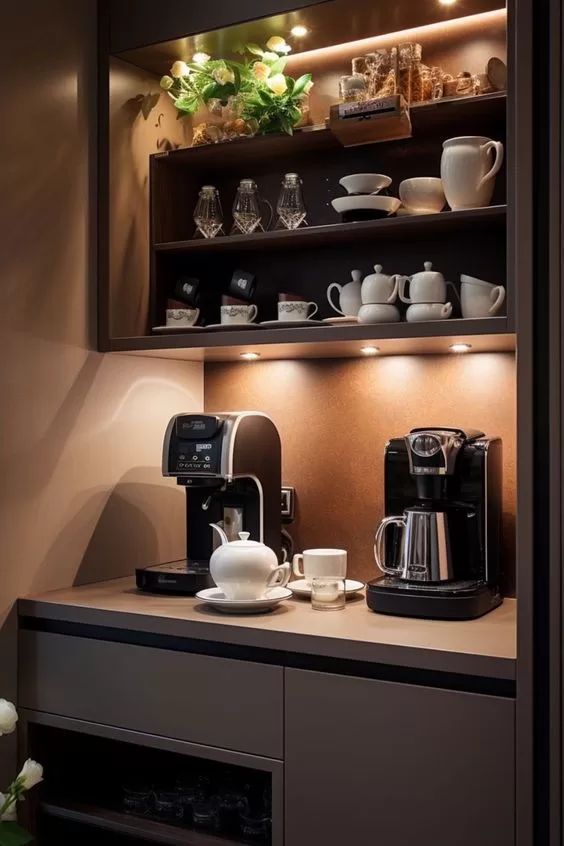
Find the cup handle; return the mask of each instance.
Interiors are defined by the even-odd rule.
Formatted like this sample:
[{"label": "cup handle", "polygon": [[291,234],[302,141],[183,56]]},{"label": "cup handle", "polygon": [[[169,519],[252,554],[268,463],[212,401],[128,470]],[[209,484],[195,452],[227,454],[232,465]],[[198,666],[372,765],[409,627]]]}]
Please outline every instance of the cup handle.
[{"label": "cup handle", "polygon": [[502,286],[496,286],[491,292],[491,296],[492,304],[489,310],[489,314],[494,315],[498,313],[505,300],[506,294],[505,288]]},{"label": "cup handle", "polygon": [[269,577],[267,583],[267,588],[278,587],[285,587],[290,579],[290,567],[289,563],[285,563],[274,568]]},{"label": "cup handle", "polygon": [[394,280],[394,286],[392,292],[386,301],[389,304],[395,303],[398,295],[400,281],[404,278],[399,275],[395,275],[391,278]]},{"label": "cup handle", "polygon": [[495,159],[491,168],[481,179],[477,187],[481,189],[485,183],[494,177],[499,171],[502,165],[504,158],[504,148],[502,142],[493,141],[489,141],[480,148],[488,155],[491,151],[495,151]]},{"label": "cup handle", "polygon": [[374,546],[374,554],[376,563],[379,569],[385,574],[396,576],[401,576],[403,567],[401,565],[397,568],[388,567],[385,563],[385,531],[388,526],[394,524],[400,526],[405,530],[406,521],[404,517],[396,516],[384,518],[379,525],[375,535]]},{"label": "cup handle", "polygon": [[411,277],[401,276],[399,279],[398,289],[399,297],[401,301],[407,304],[411,304],[412,300],[405,294],[405,289],[406,283],[411,282]]},{"label": "cup handle", "polygon": [[308,306],[314,307],[312,311],[308,313],[308,318],[306,319],[311,319],[316,314],[318,310],[318,305],[314,302],[310,302],[309,301]]},{"label": "cup handle", "polygon": [[249,321],[247,322],[253,323],[256,318],[258,314],[258,309],[256,305],[257,304],[251,304],[250,309],[250,314]]},{"label": "cup handle", "polygon": [[331,296],[333,291],[337,290],[340,294],[342,290],[342,286],[337,283],[332,283],[327,290],[327,298],[329,303],[334,310],[339,314],[344,316],[344,312],[338,307],[334,303]]},{"label": "cup handle", "polygon": [[194,320],[192,324],[194,326],[197,324],[200,316],[200,310],[201,309],[197,308],[194,310],[196,311],[196,315]]},{"label": "cup handle", "polygon": [[451,317],[453,309],[452,305],[449,301],[448,303],[445,303],[441,311],[441,316],[443,319],[447,319]]},{"label": "cup handle", "polygon": [[294,554],[292,562],[292,568],[294,575],[300,578],[305,578],[305,574],[300,568],[300,561],[303,569],[303,554]]}]

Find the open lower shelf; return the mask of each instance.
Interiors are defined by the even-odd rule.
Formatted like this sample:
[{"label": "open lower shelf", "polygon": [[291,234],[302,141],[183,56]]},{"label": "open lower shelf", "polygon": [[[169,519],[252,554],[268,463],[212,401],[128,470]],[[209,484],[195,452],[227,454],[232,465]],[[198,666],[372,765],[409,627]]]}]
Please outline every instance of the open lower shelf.
[{"label": "open lower shelf", "polygon": [[241,842],[203,832],[178,827],[146,818],[139,817],[94,806],[78,803],[70,803],[41,802],[41,812],[49,816],[127,836],[143,842],[166,844],[170,846],[238,846]]},{"label": "open lower shelf", "polygon": [[436,321],[427,323],[398,323],[344,326],[325,325],[305,328],[241,329],[236,331],[146,336],[113,339],[109,351],[191,360],[229,361],[239,359],[242,352],[255,351],[264,359],[334,358],[361,356],[361,346],[375,344],[382,355],[415,354],[437,354],[450,352],[450,344],[461,342],[470,343],[474,352],[511,351],[515,349],[515,337],[506,317]]},{"label": "open lower shelf", "polygon": [[401,216],[369,221],[303,227],[296,230],[277,230],[241,235],[222,236],[211,239],[194,239],[154,244],[158,253],[190,254],[195,253],[242,252],[322,246],[369,241],[400,239],[429,234],[445,234],[471,227],[474,232],[480,227],[490,227],[506,223],[507,205],[497,205],[484,208],[442,212],[437,214]]}]

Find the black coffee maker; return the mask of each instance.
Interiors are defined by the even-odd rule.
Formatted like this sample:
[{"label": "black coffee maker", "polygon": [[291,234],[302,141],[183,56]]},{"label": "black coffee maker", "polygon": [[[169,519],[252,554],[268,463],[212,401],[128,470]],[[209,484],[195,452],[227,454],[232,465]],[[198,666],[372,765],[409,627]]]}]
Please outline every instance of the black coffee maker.
[{"label": "black coffee maker", "polygon": [[163,475],[174,477],[186,491],[187,550],[186,560],[136,570],[137,588],[153,592],[193,595],[199,591],[214,586],[209,570],[209,563],[216,541],[210,523],[220,524],[229,540],[237,540],[239,532],[249,532],[251,540],[261,541],[278,553],[281,561],[281,446],[279,434],[272,420],[261,413],[242,412],[211,415],[193,414],[178,414],[168,423],[163,446]]},{"label": "black coffee maker", "polygon": [[385,518],[377,529],[374,548],[376,562],[383,575],[367,586],[367,603],[372,610],[388,614],[439,619],[471,619],[481,616],[501,604],[500,575],[502,469],[502,444],[500,439],[487,437],[480,431],[441,427],[414,429],[406,437],[393,439],[385,447]]}]

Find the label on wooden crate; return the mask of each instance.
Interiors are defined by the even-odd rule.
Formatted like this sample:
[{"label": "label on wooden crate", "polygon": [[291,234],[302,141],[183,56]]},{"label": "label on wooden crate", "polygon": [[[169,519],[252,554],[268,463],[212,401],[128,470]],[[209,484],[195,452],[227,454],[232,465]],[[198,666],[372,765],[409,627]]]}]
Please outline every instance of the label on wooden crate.
[{"label": "label on wooden crate", "polygon": [[392,112],[398,112],[400,107],[400,98],[397,94],[388,97],[375,99],[368,101],[341,103],[338,107],[338,118],[344,120],[352,118],[360,119],[373,117]]}]

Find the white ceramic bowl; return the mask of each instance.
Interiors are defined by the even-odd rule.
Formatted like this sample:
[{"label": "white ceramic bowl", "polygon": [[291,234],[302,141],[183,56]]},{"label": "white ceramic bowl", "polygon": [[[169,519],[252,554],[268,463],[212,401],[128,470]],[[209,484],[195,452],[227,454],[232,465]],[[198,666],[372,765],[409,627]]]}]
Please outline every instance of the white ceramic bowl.
[{"label": "white ceramic bowl", "polygon": [[391,185],[392,179],[386,175],[369,173],[362,173],[348,175],[339,180],[339,184],[347,190],[348,194],[352,195],[363,194],[375,194]]},{"label": "white ceramic bowl", "polygon": [[399,322],[400,318],[400,314],[398,309],[395,305],[389,304],[367,304],[361,306],[358,316],[358,322],[362,324],[391,323]]},{"label": "white ceramic bowl", "polygon": [[391,197],[373,195],[355,196],[338,197],[332,201],[332,206],[337,213],[342,214],[353,213],[357,211],[379,213],[383,216],[388,216],[393,214],[397,211],[401,204],[399,199]]},{"label": "white ceramic bowl", "polygon": [[441,179],[432,177],[419,177],[405,180],[400,184],[399,191],[401,201],[404,207],[412,213],[421,214],[440,213],[446,204],[446,200]]},{"label": "white ceramic bowl", "polygon": [[406,318],[408,322],[420,322],[442,320],[449,319],[452,314],[452,303],[417,303],[408,307],[406,314]]}]

